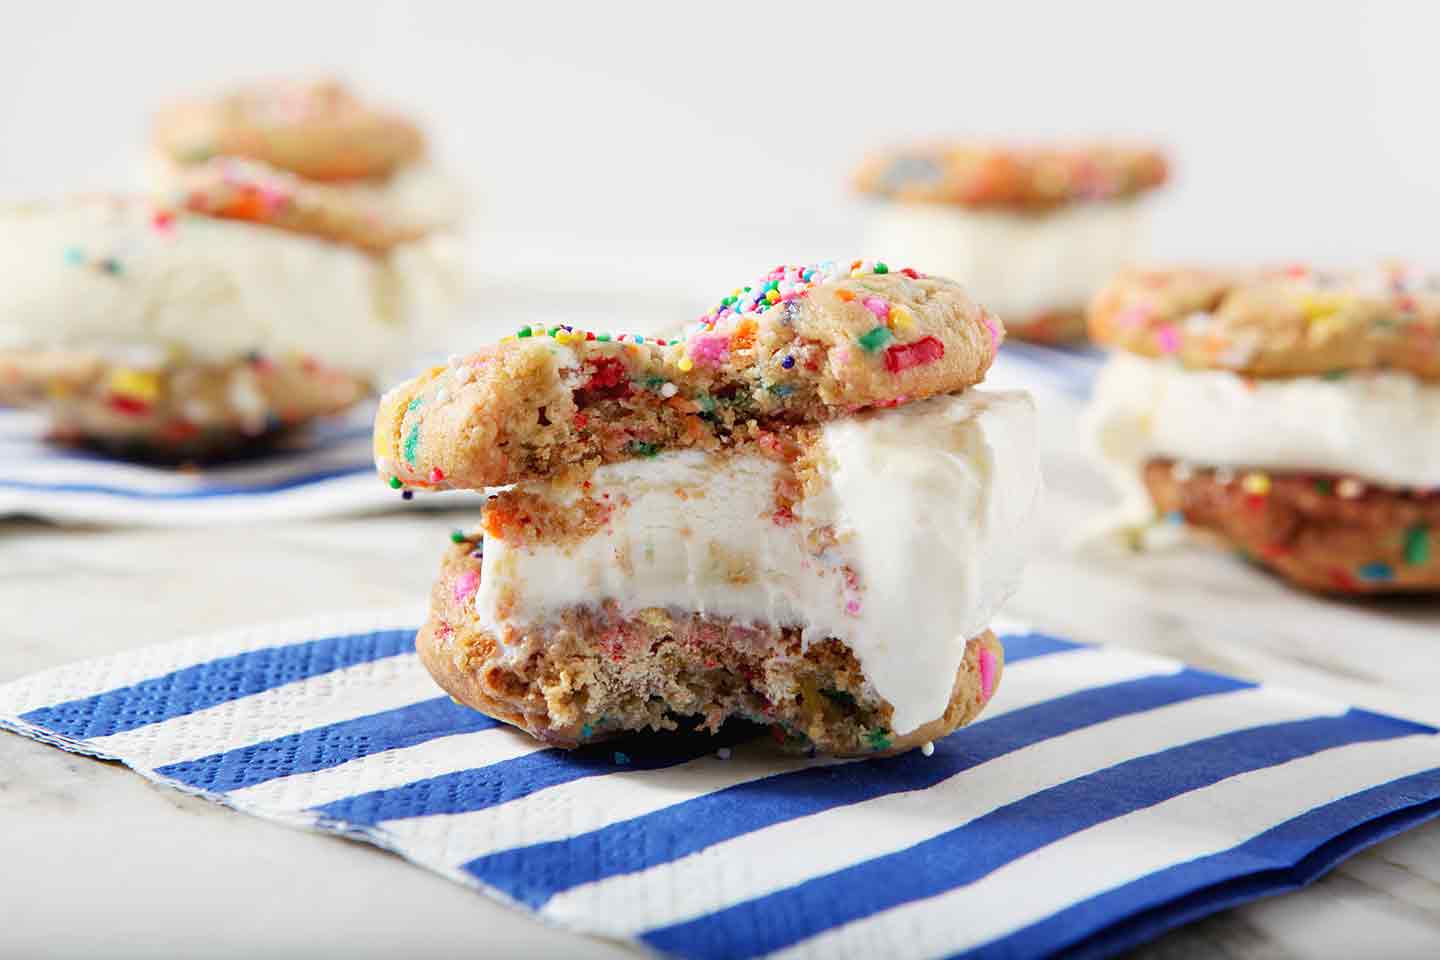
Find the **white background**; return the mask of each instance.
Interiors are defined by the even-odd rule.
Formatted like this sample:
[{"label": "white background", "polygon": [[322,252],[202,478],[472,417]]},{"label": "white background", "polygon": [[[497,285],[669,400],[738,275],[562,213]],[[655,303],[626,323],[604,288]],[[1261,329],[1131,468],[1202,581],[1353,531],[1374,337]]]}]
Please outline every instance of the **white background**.
[{"label": "white background", "polygon": [[894,139],[941,133],[1025,135],[1129,133],[1155,137],[1174,152],[1176,181],[1157,201],[1152,234],[1156,258],[1358,260],[1390,255],[1429,260],[1440,215],[1439,3],[1063,3],[669,4],[186,2],[66,3],[0,0],[0,190],[11,197],[124,187],[134,182],[151,110],[167,98],[248,78],[331,71],[424,116],[442,157],[471,189],[482,271],[554,265],[563,273],[615,269],[674,288],[699,282],[731,285],[721,269],[885,252],[858,250],[864,208],[846,190],[846,175],[869,145]]}]

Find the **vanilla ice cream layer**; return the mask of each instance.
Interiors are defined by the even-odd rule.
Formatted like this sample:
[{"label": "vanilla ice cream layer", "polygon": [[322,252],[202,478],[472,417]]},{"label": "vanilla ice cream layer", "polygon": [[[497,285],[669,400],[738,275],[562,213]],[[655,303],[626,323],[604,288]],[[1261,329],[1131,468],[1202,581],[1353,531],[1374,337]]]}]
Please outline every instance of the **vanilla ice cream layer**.
[{"label": "vanilla ice cream layer", "polygon": [[1068,204],[1048,213],[1026,214],[934,204],[890,203],[877,206],[867,236],[867,247],[895,263],[907,264],[960,282],[975,299],[1007,321],[1019,322],[1040,311],[1084,309],[1092,296],[1112,275],[1134,259],[1144,238],[1142,210],[1138,201]]},{"label": "vanilla ice cream layer", "polygon": [[0,349],[67,349],[123,357],[148,350],[160,354],[176,348],[197,360],[226,362],[253,352],[269,354],[298,353],[362,376],[373,376],[411,347],[404,306],[415,295],[385,260],[321,240],[246,223],[186,215],[156,220],[149,204],[137,201],[95,200],[52,206],[29,206],[0,212]]},{"label": "vanilla ice cream layer", "polygon": [[1132,484],[1142,462],[1157,457],[1210,466],[1344,474],[1382,486],[1426,489],[1440,487],[1440,387],[1400,372],[1357,373],[1334,379],[1315,376],[1251,380],[1223,370],[1188,370],[1172,362],[1117,352],[1101,373],[1087,417],[1088,431],[1105,461]]},{"label": "vanilla ice cream layer", "polygon": [[[1040,488],[1034,405],[1026,393],[970,391],[832,422],[823,428],[820,473],[824,487],[795,506],[795,522],[776,523],[775,489],[782,465],[754,454],[712,455],[687,450],[600,467],[586,495],[622,503],[602,529],[577,543],[518,545],[487,537],[476,607],[482,625],[502,636],[507,623],[520,629],[553,621],[567,608],[615,600],[626,614],[652,606],[766,625],[799,627],[807,643],[835,636],[851,647],[876,693],[894,706],[893,727],[900,736],[944,714],[969,638],[981,633],[1018,584]],[[811,534],[828,527],[834,532],[834,544],[817,553]],[[578,493],[549,492],[562,502]]]}]

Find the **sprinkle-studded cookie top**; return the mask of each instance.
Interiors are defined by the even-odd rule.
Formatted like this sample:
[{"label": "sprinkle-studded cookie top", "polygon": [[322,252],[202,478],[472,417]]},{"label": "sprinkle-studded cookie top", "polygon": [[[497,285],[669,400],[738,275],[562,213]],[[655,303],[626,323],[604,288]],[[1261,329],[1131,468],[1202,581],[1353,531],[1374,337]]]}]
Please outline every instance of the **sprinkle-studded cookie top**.
[{"label": "sprinkle-studded cookie top", "polygon": [[256,160],[309,179],[330,181],[385,177],[424,155],[424,138],[417,127],[401,115],[364,103],[337,81],[327,80],[315,82],[272,82],[239,88],[212,100],[181,102],[164,109],[157,118],[154,135],[157,147],[174,162],[184,164],[201,162],[220,155]]},{"label": "sprinkle-studded cookie top", "polygon": [[998,319],[971,301],[958,284],[874,260],[780,267],[727,295],[681,338],[669,339],[558,326],[524,326],[498,344],[430,372],[387,393],[376,422],[376,457],[382,473],[405,486],[483,487],[546,476],[569,464],[644,456],[672,447],[722,448],[759,439],[762,434],[798,424],[826,421],[866,407],[891,406],[968,387],[982,379],[1004,334]]},{"label": "sprinkle-studded cookie top", "polygon": [[955,141],[912,145],[879,151],[866,158],[854,180],[860,192],[898,201],[951,204],[965,207],[1003,209],[1033,213],[1044,212],[1069,203],[1112,201],[1132,197],[1162,185],[1169,175],[1165,154],[1153,146],[1112,144],[1032,145]]},{"label": "sprinkle-studded cookie top", "polygon": [[1090,310],[1090,332],[1095,339],[1143,356],[1170,358],[1196,369],[1224,369],[1258,377],[1317,375],[1340,378],[1353,371],[1393,368],[1427,379],[1440,379],[1440,274],[1424,272],[1399,264],[1361,271],[1325,271],[1302,266],[1243,270],[1184,268],[1127,271],[1113,280],[1097,297]]}]

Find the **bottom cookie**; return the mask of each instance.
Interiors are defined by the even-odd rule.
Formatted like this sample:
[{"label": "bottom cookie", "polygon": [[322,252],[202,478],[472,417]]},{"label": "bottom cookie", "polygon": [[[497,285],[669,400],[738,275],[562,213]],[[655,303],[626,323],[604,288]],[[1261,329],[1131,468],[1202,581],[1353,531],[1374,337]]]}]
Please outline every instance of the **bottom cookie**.
[{"label": "bottom cookie", "polygon": [[1046,310],[1019,317],[1011,316],[1004,317],[1007,337],[1034,343],[1055,345],[1087,340],[1087,325],[1086,312],[1084,308]]},{"label": "bottom cookie", "polygon": [[499,638],[479,623],[473,599],[480,582],[482,547],[478,540],[461,539],[448,552],[432,596],[429,618],[416,640],[420,657],[437,682],[457,701],[524,730],[545,742],[567,748],[629,731],[675,729],[682,718],[693,717],[713,733],[730,717],[767,724],[785,749],[842,756],[898,753],[942,737],[974,719],[993,695],[1003,668],[1003,650],[990,630],[970,639],[944,715],[898,737],[890,726],[891,706],[872,692],[850,648],[832,638],[803,645],[799,629],[744,625],[728,618],[650,608],[626,616],[613,602],[567,609],[557,623]]},{"label": "bottom cookie", "polygon": [[223,364],[176,364],[160,368],[127,366],[95,356],[55,351],[0,351],[0,395],[14,404],[45,409],[50,413],[52,440],[95,448],[122,458],[164,462],[225,459],[265,449],[280,435],[317,418],[340,413],[368,394],[369,383],[302,357],[254,357]]},{"label": "bottom cookie", "polygon": [[1354,479],[1321,474],[1249,472],[1198,468],[1165,460],[1151,460],[1144,468],[1144,483],[1158,512],[1220,536],[1247,556],[1301,586],[1321,593],[1372,594],[1440,591],[1440,491],[1401,491],[1369,486]]}]

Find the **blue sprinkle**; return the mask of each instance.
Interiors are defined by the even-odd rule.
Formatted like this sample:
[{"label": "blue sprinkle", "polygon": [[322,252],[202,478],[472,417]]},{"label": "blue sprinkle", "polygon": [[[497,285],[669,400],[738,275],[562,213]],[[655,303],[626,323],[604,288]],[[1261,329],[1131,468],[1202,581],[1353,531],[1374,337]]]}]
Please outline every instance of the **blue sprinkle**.
[{"label": "blue sprinkle", "polygon": [[636,335],[633,340],[638,344],[642,344],[646,341],[642,335]]},{"label": "blue sprinkle", "polygon": [[1174,510],[1165,514],[1164,519],[1166,523],[1179,525],[1185,523],[1185,518],[1184,513],[1178,510]]},{"label": "blue sprinkle", "polygon": [[794,392],[792,387],[788,385],[777,384],[772,385],[768,388],[771,393],[779,397],[784,397],[789,395]]},{"label": "blue sprinkle", "polygon": [[628,765],[630,762],[630,757],[625,753],[617,751],[614,755],[614,760],[617,765]]},{"label": "blue sprinkle", "polygon": [[414,491],[407,489],[402,491],[401,495],[403,500],[409,501],[413,499],[414,495]]},{"label": "blue sprinkle", "polygon": [[589,738],[593,732],[592,727],[588,722],[582,726],[581,734],[583,738]]},{"label": "blue sprinkle", "polygon": [[82,265],[85,261],[85,256],[81,248],[74,246],[64,248],[63,257],[66,263],[73,265]]},{"label": "blue sprinkle", "polygon": [[1364,580],[1385,581],[1393,579],[1393,569],[1389,564],[1382,562],[1375,562],[1361,566],[1358,571],[1360,578]]},{"label": "blue sprinkle", "polygon": [[793,356],[786,356],[782,361],[781,366],[786,370],[793,368],[795,361]]}]

